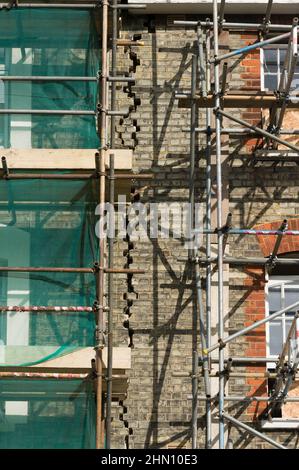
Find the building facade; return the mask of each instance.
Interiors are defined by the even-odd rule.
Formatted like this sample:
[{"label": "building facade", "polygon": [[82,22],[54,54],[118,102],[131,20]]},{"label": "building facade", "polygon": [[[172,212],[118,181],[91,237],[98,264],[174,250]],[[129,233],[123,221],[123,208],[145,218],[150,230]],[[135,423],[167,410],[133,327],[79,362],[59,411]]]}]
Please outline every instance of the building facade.
[{"label": "building facade", "polygon": [[[0,325],[2,387],[0,447],[43,446],[37,435],[46,436],[50,424],[61,432],[60,442],[50,435],[48,447],[94,448],[100,420],[104,437],[99,445],[115,448],[270,448],[274,445],[297,448],[298,404],[296,317],[299,286],[298,151],[298,112],[299,66],[296,60],[298,2],[275,2],[270,13],[267,1],[245,2],[226,1],[223,20],[219,2],[218,57],[243,49],[215,64],[213,1],[144,1],[144,8],[132,8],[141,2],[128,0],[113,19],[113,8],[109,9],[106,76],[103,71],[103,8],[47,9],[13,7],[0,10],[2,91],[1,136],[4,160],[1,182],[0,259],[1,263],[0,305],[20,308],[1,310]],[[103,175],[100,170],[95,180],[84,177],[97,168],[97,152],[105,152],[107,177],[114,154],[116,178],[112,202],[107,178],[106,196],[123,222],[113,236],[113,290],[106,270],[104,328],[95,320],[101,304],[94,279],[100,254],[96,226],[100,212],[96,209]],[[198,245],[190,245],[190,232],[176,232],[175,217],[183,218],[191,200],[196,204],[196,218],[190,222],[198,232]],[[98,390],[94,387],[94,347],[101,349],[103,373],[101,417],[96,410]],[[53,271],[10,272],[6,267],[71,268],[71,272]],[[226,343],[222,340],[281,310],[278,315]],[[101,134],[103,123],[103,77],[107,79],[106,142]],[[30,306],[63,306],[67,313],[35,312]],[[28,173],[56,174],[55,178],[29,178]],[[111,252],[106,245],[103,269],[109,266]],[[35,443],[21,441],[25,428]],[[150,232],[150,223],[157,215],[157,232]],[[247,50],[247,46],[270,39],[267,44]],[[32,77],[23,82],[6,76]],[[57,174],[71,173],[69,179],[57,178]],[[68,431],[70,423],[77,423],[70,437]],[[67,114],[65,110],[79,110],[82,114]],[[107,351],[113,343],[113,360]],[[99,332],[103,334],[104,342],[99,346]],[[110,115],[107,109],[124,111]],[[115,75],[125,80],[107,80]],[[40,112],[55,109],[57,114]]]}]

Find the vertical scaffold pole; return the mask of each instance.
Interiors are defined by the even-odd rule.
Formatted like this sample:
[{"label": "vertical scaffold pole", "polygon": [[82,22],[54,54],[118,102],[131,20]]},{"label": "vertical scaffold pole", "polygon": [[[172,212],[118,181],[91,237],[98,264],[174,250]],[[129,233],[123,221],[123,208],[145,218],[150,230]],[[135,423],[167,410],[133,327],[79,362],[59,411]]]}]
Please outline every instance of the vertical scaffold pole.
[{"label": "vertical scaffold pole", "polygon": [[104,346],[104,274],[105,252],[105,239],[102,232],[103,228],[105,193],[105,159],[107,147],[106,137],[107,129],[107,81],[108,77],[107,62],[108,26],[108,0],[102,0],[102,36],[101,40],[102,54],[102,63],[101,86],[100,95],[101,99],[100,108],[100,113],[98,125],[98,130],[100,137],[100,151],[99,155],[100,159],[99,166],[100,170],[99,185],[99,196],[100,208],[99,212],[100,220],[99,263],[99,269],[97,279],[97,284],[98,304],[96,322],[97,326],[96,343],[96,364],[97,380],[96,393],[97,405],[96,428],[96,448],[99,449],[103,447],[103,427],[102,378],[103,371],[102,360],[102,353]]},{"label": "vertical scaffold pole", "polygon": [[207,96],[206,72],[206,70],[204,60],[203,38],[203,33],[202,29],[200,25],[199,24],[197,28],[198,50],[198,55],[199,59],[198,61],[199,77],[201,89],[202,96],[205,97]]},{"label": "vertical scaffold pole", "polygon": [[[118,0],[113,0],[112,19],[112,46],[111,69],[112,77],[116,77],[117,67],[117,47],[116,43],[117,41],[118,19],[118,9],[116,8]],[[110,148],[115,148],[115,122],[116,116],[111,116]],[[114,110],[116,109],[116,88],[117,82],[113,81],[111,84],[111,109]]]},{"label": "vertical scaffold pole", "polygon": [[[108,351],[107,366],[107,392],[106,415],[106,445],[107,449],[111,449],[111,418],[112,394],[113,348],[113,294],[114,290],[113,273],[109,273],[108,280],[108,322],[107,347]],[[111,73],[112,77],[116,77],[117,71],[117,47],[116,43],[117,39],[118,21],[118,11],[117,6],[118,0],[113,0],[112,5],[112,42]],[[114,155],[110,155],[109,189],[110,193],[109,198],[110,205],[114,205],[115,182],[114,181],[114,163],[115,159]],[[113,268],[114,258],[113,250],[114,246],[114,239],[111,232],[109,233],[108,252],[108,262],[109,268]],[[113,150],[115,147],[115,123],[116,117],[112,115],[111,117],[110,136],[110,146]],[[111,84],[111,108],[112,110],[116,109],[116,83],[114,80]],[[111,226],[113,214],[110,212],[109,226]]]},{"label": "vertical scaffold pole", "polygon": [[[207,128],[206,139],[206,225],[205,223],[207,231],[211,231],[211,109],[206,107],[206,124]],[[207,342],[208,348],[211,343],[211,264],[208,262],[206,269],[206,320]],[[212,439],[211,434],[211,403],[208,399],[206,402],[206,448],[211,448]],[[206,49],[207,91],[210,92],[210,62],[209,64],[210,56],[210,28],[207,28],[206,33]],[[208,259],[211,257],[211,234],[207,233],[206,238],[206,255]]]},{"label": "vertical scaffold pole", "polygon": [[[195,142],[196,135],[195,131],[196,125],[196,104],[195,97],[196,93],[197,59],[196,55],[192,55],[191,86],[191,112],[190,119],[191,123],[190,146],[190,177],[189,186],[190,234],[191,234],[190,239],[193,239],[194,221],[195,195],[195,163],[196,141]],[[198,318],[197,317],[197,308],[193,308],[193,329],[192,354],[192,448],[197,449],[197,429],[198,407],[198,362],[197,339]],[[189,249],[189,257],[191,261],[191,266],[193,267],[192,259],[194,255],[194,248]]]},{"label": "vertical scaffold pole", "polygon": [[[218,335],[219,339],[223,337],[224,330],[223,317],[223,251],[222,247],[223,243],[222,222],[222,180],[221,157],[221,117],[219,113],[216,113],[216,165],[217,197],[217,216],[218,264]],[[219,64],[217,58],[219,53],[218,36],[219,32],[218,23],[218,17],[217,0],[213,0],[213,25],[214,47],[214,54],[215,58],[214,65],[215,97],[215,104],[217,110],[220,105]],[[219,347],[219,448],[224,450],[224,424],[223,420],[224,402],[224,376],[222,372],[224,368],[224,350]]]},{"label": "vertical scaffold pole", "polygon": [[[113,294],[114,290],[113,275],[111,271],[108,276],[108,317],[107,340],[108,357],[107,360],[107,393],[106,416],[106,448],[111,449],[111,417],[112,395],[112,388],[113,384],[112,380],[113,366]],[[114,256],[114,238],[113,234],[114,230],[114,211],[110,210],[114,207],[115,189],[115,179],[114,172],[115,158],[113,153],[110,156],[109,183],[109,200],[110,204],[109,223],[109,227],[108,234],[109,232],[108,251],[108,264],[109,268],[113,268]]]},{"label": "vertical scaffold pole", "polygon": [[[194,250],[194,254],[196,259],[195,270],[195,280],[197,296],[197,305],[199,316],[200,337],[202,357],[203,357],[202,365],[203,369],[204,382],[205,394],[208,399],[211,395],[209,371],[209,359],[207,355],[204,355],[204,351],[207,344],[207,333],[206,326],[207,322],[205,321],[204,306],[202,296],[202,289],[201,285],[202,281],[200,270],[200,267],[197,261],[198,253],[198,248],[196,245],[196,250]],[[203,36],[202,31],[199,25],[197,29],[198,41],[198,61],[200,65],[199,70],[199,79],[202,93],[203,97],[207,95],[207,90],[206,73],[203,43]],[[195,128],[194,131],[196,133]],[[208,420],[208,413],[207,418]],[[207,448],[207,441],[206,446]]]},{"label": "vertical scaffold pole", "polygon": [[265,26],[267,26],[269,25],[272,11],[272,8],[273,0],[268,0],[268,3],[265,16],[263,20],[263,24],[264,22]]}]

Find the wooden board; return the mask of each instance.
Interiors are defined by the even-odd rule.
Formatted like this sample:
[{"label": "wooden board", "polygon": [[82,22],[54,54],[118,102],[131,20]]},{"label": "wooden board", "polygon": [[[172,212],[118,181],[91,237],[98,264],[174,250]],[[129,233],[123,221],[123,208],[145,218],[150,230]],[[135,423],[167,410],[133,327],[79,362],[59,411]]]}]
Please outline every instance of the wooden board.
[{"label": "wooden board", "polygon": [[[95,157],[96,149],[1,149],[1,156],[5,156],[7,161],[7,165],[9,169],[44,170],[91,170],[95,169]],[[106,167],[109,168],[109,154],[115,154],[115,170],[132,170],[132,165],[133,151],[129,149],[109,149],[106,153]]]},{"label": "wooden board", "polygon": [[[91,348],[82,348],[81,350],[70,353],[55,359],[50,360],[38,365],[32,366],[32,368],[37,368],[41,366],[49,368],[54,368],[77,369],[84,370],[82,369],[90,370],[91,366],[91,360],[95,358],[95,349]],[[129,348],[117,347],[119,348],[114,348],[113,355],[113,369],[131,369],[131,352]],[[103,367],[106,368],[107,366],[107,348],[104,348],[103,353]]]}]

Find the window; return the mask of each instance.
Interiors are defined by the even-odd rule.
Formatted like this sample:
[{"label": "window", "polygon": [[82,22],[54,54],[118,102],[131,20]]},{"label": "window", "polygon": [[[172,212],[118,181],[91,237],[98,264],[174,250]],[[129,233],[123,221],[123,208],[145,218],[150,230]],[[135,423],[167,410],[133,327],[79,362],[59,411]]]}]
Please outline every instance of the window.
[{"label": "window", "polygon": [[[287,276],[279,277],[273,276],[269,278],[266,294],[267,302],[266,314],[269,315],[278,311],[296,302],[299,298],[299,276]],[[281,352],[290,328],[295,312],[296,311],[289,311],[274,319],[267,323],[267,357],[273,357],[274,361]],[[274,362],[269,364],[268,367],[274,367]],[[294,344],[292,344],[292,348],[294,349]]]},{"label": "window", "polygon": [[[95,449],[95,419],[96,415],[94,390],[92,381],[83,380],[41,380],[12,379],[8,380],[1,380],[0,387],[0,449]],[[14,401],[17,394],[19,401]]]},{"label": "window", "polygon": [[[299,275],[274,275],[269,277],[266,287],[266,316],[270,315],[299,301]],[[275,372],[277,358],[281,353],[289,332],[295,313],[298,309],[294,309],[285,313],[266,323],[266,341],[267,345],[266,352],[267,357],[273,358],[273,362],[268,362],[267,365],[268,372]],[[290,428],[294,429],[299,427],[298,410],[294,407],[286,409],[287,405],[283,404],[283,406],[273,407],[271,411],[272,421],[267,419],[262,421],[262,428],[267,429]],[[290,362],[292,365],[298,353],[295,331],[290,342],[288,351],[285,358],[285,362]],[[274,378],[268,378],[268,392],[270,396],[276,382]],[[294,389],[297,397],[298,382],[294,382],[289,389],[289,392]],[[276,270],[280,270],[279,266]]]},{"label": "window", "polygon": [[[61,9],[26,9],[11,9],[10,11],[0,10],[0,108],[11,109],[58,111],[68,110],[93,112],[96,110],[98,89],[96,81],[83,80],[77,81],[59,80],[59,77],[96,77],[100,67],[99,40],[95,13],[88,10],[69,10],[62,13]],[[62,114],[1,114],[0,119],[0,148],[97,148],[99,144],[96,128],[96,117],[92,114],[76,114],[72,115]],[[18,76],[26,76],[57,77],[57,80],[11,81],[1,80],[1,75]]]},{"label": "window", "polygon": [[[97,191],[97,182],[75,181],[39,180],[26,180],[0,181],[0,257],[1,265],[33,267],[43,266],[58,267],[79,267],[92,266],[95,259],[98,259],[97,242],[94,232],[89,228],[95,226],[95,191]],[[70,352],[82,347],[94,346],[94,314],[71,310],[57,314],[31,311],[18,312],[14,311],[2,312],[0,318],[0,366],[25,365],[44,362],[49,358]],[[91,306],[95,298],[95,285],[93,273],[59,272],[35,273],[0,272],[0,299],[2,305],[27,307],[32,306]]]},{"label": "window", "polygon": [[[274,45],[261,49],[261,59],[262,69],[261,78],[262,90],[277,90],[279,86],[280,77],[282,72],[287,50],[287,45]],[[291,92],[299,91],[299,62],[295,69],[295,71],[291,86]]]}]

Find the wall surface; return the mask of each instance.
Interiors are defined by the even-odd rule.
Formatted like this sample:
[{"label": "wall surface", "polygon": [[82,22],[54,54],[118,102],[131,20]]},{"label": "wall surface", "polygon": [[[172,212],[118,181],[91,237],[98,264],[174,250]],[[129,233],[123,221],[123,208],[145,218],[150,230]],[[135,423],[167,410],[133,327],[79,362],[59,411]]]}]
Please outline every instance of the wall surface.
[{"label": "wall surface", "polygon": [[[183,239],[126,240],[116,242],[117,260],[122,267],[130,255],[130,266],[145,269],[147,273],[129,280],[125,276],[117,278],[115,300],[115,342],[119,347],[127,343],[132,349],[132,367],[129,374],[129,387],[122,417],[126,430],[123,446],[132,448],[191,447],[191,378],[176,376],[191,371],[193,345],[199,336],[191,317],[196,307],[190,264],[178,259],[187,257],[187,251]],[[136,33],[141,33],[144,47],[132,47],[140,62],[135,71],[136,83],[132,92],[142,101],[129,118],[117,123],[118,147],[127,146],[134,148],[133,172],[153,172],[154,178],[134,186],[132,199],[146,203],[188,201],[188,168],[190,135],[182,130],[190,125],[190,108],[179,108],[174,91],[190,89],[191,71],[191,56],[196,50],[196,34],[192,29],[170,26],[166,16],[123,16],[122,37],[127,39]],[[224,187],[223,218],[232,211],[234,227],[253,227],[258,224],[298,217],[298,165],[252,165],[254,148],[261,142],[248,136],[223,140],[223,183]],[[223,292],[228,305],[225,312],[225,336],[264,316],[264,297],[265,275],[263,269],[236,268],[230,267]],[[260,90],[260,72],[259,51],[229,62],[229,87],[244,94]],[[265,327],[247,336],[239,337],[226,351],[226,356],[265,356]],[[255,394],[262,395],[267,394],[266,379],[240,377],[230,379],[226,392],[235,395]],[[230,236],[228,249],[231,256],[264,256],[259,242],[255,236]],[[230,414],[256,427],[265,407],[238,403],[225,406]],[[205,176],[204,137],[199,137],[197,145],[196,184],[196,200],[205,206]],[[235,448],[264,448],[270,445],[231,426],[227,431]],[[239,47],[257,40],[257,34],[225,33],[220,38],[222,51]],[[296,445],[296,431],[266,432],[271,437],[291,448]],[[231,109],[231,113],[253,123],[259,123],[262,114],[260,109]],[[199,447],[204,447],[205,435],[205,404],[199,403],[198,433]],[[118,73],[127,72],[131,64],[128,51],[118,47]],[[124,93],[120,85],[117,96],[120,109],[135,99]],[[245,372],[266,372],[265,366],[233,369]],[[198,127],[205,126],[205,110],[199,110]],[[212,219],[214,228],[216,200],[213,194],[212,203]],[[115,421],[114,446],[120,443]],[[129,295],[122,294],[130,283]],[[216,324],[211,335],[216,338]],[[200,380],[200,393],[203,393],[203,384]],[[217,305],[217,299],[214,295],[213,306]],[[215,173],[213,140],[213,169]],[[283,22],[290,22],[290,17],[286,17]],[[217,446],[215,433],[213,445]]]}]

